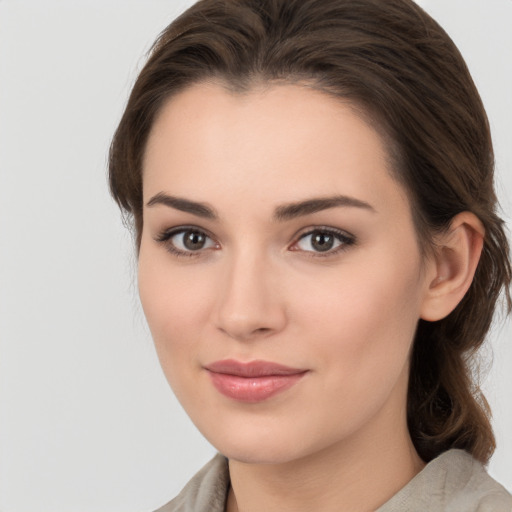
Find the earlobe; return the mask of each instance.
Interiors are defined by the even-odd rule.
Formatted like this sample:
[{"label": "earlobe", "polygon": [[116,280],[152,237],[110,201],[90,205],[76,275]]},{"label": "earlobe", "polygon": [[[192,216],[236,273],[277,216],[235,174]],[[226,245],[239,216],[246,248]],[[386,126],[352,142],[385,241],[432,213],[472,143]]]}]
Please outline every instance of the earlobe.
[{"label": "earlobe", "polygon": [[427,287],[421,309],[421,318],[428,321],[435,321],[440,320],[452,312],[463,298],[470,286],[477,268],[483,246],[485,230],[480,220],[473,214],[469,212],[462,212],[453,218],[448,229],[436,238],[436,246],[429,265],[430,270],[427,277]]}]

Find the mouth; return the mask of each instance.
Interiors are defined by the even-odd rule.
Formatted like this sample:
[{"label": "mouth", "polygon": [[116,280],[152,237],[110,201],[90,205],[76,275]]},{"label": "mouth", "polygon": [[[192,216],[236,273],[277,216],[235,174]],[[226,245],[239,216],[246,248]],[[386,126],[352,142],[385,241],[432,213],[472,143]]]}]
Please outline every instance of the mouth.
[{"label": "mouth", "polygon": [[257,403],[268,399],[294,386],[309,371],[303,369],[288,367],[276,363],[258,360],[246,363],[233,360],[223,360],[209,364],[204,367],[208,372],[214,386],[220,393],[229,398],[240,402]]}]

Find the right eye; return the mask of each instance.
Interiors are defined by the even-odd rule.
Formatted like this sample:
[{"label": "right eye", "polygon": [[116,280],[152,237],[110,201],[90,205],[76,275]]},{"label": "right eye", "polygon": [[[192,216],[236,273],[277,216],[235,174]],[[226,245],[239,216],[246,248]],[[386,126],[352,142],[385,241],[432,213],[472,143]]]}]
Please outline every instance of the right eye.
[{"label": "right eye", "polygon": [[192,256],[196,255],[202,251],[207,249],[218,248],[218,244],[203,231],[192,227],[183,227],[165,231],[156,238],[156,241],[164,244],[169,252],[178,256]]}]

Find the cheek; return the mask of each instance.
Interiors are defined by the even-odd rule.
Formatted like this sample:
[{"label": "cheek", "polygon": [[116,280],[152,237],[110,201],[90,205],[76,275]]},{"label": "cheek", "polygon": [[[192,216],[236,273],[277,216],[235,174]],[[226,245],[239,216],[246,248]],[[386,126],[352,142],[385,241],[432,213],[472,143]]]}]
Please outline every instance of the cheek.
[{"label": "cheek", "polygon": [[297,338],[303,342],[301,349],[306,358],[314,363],[317,386],[313,388],[307,401],[311,404],[312,413],[323,420],[311,427],[318,430],[318,436],[350,435],[372,418],[390,399],[401,411],[404,406],[407,386],[409,354],[418,318],[418,285],[414,268],[399,270],[389,269],[385,274],[364,264],[359,268],[351,265],[345,274],[342,269],[324,282],[317,280],[315,287],[310,281],[307,297],[297,298],[294,318],[300,319],[297,328]]},{"label": "cheek", "polygon": [[145,253],[141,250],[139,260],[138,279],[139,293],[142,305],[155,345],[161,365],[169,382],[174,381],[174,376],[179,369],[187,366],[183,364],[193,360],[193,355],[199,341],[202,337],[202,332],[209,314],[209,306],[213,292],[208,281],[200,276],[198,272],[169,265],[166,261],[167,255]]},{"label": "cheek", "polygon": [[352,382],[374,383],[377,378],[400,373],[407,359],[419,316],[419,290],[417,268],[414,264],[407,268],[392,258],[386,260],[385,256],[375,265],[362,260],[360,265],[347,265],[346,273],[342,267],[324,282],[309,283],[310,292],[296,304],[300,310],[294,317],[303,319],[299,328],[311,332],[310,338],[318,340],[313,349],[323,358],[320,363],[330,367],[337,365],[345,377]]}]

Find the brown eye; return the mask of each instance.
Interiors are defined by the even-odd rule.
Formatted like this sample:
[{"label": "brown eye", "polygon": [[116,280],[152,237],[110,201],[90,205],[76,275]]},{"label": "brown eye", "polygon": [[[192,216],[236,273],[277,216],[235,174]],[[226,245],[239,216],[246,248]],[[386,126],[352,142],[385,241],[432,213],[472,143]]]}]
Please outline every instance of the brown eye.
[{"label": "brown eye", "polygon": [[192,251],[203,249],[206,244],[208,237],[203,233],[193,230],[186,231],[181,235],[177,235],[182,237],[182,243],[185,248]]},{"label": "brown eye", "polygon": [[187,256],[198,255],[204,250],[217,248],[218,244],[202,230],[192,227],[182,227],[165,231],[158,236],[155,240],[165,246],[168,251],[177,256]]},{"label": "brown eye", "polygon": [[355,243],[355,239],[347,234],[329,229],[315,229],[301,236],[291,249],[305,252],[321,254],[321,253],[330,254],[334,254],[343,249]]},{"label": "brown eye", "polygon": [[316,251],[323,252],[327,251],[333,248],[335,241],[334,235],[327,233],[317,232],[311,235],[311,245]]},{"label": "brown eye", "polygon": [[197,252],[205,249],[214,248],[217,244],[205,233],[197,229],[188,228],[190,229],[183,229],[177,230],[168,235],[168,245],[169,243],[176,252],[187,253]]}]

